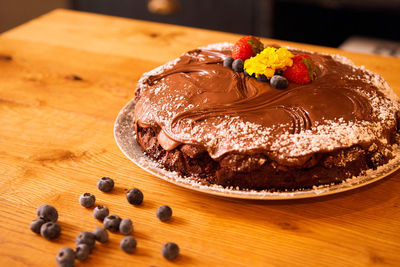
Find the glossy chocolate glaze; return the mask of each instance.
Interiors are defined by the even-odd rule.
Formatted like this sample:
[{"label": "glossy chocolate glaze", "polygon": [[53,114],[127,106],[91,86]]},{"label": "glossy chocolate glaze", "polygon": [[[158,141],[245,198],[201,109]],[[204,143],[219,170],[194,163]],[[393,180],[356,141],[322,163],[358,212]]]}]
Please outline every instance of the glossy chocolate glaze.
[{"label": "glossy chocolate glaze", "polygon": [[[181,144],[192,144],[204,148],[215,161],[228,153],[251,154],[262,153],[283,165],[302,165],[312,154],[327,152],[351,146],[386,142],[396,123],[395,113],[398,105],[391,100],[371,81],[371,74],[362,69],[339,61],[329,55],[308,53],[318,68],[316,79],[312,83],[305,85],[290,83],[288,88],[284,90],[273,89],[269,84],[233,71],[227,67],[223,67],[222,62],[225,57],[230,55],[230,50],[197,49],[184,54],[173,64],[143,77],[137,89],[136,122],[141,127],[152,127],[156,131],[159,143],[166,150],[171,150]],[[295,55],[301,52],[292,50]],[[305,142],[312,139],[311,145]]]}]

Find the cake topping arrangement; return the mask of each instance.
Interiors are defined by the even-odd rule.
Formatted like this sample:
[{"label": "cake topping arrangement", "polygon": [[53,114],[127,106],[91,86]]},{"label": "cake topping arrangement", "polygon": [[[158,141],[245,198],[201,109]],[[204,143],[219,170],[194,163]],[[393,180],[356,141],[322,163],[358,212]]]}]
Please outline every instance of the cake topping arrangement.
[{"label": "cake topping arrangement", "polygon": [[[286,89],[290,82],[303,85],[310,83],[316,78],[316,72],[317,68],[309,55],[305,54],[301,54],[295,55],[285,47],[277,47],[269,46],[265,47],[258,38],[251,36],[245,36],[235,43],[232,49],[232,57],[228,56],[223,60],[223,66],[231,68],[236,72],[244,72],[245,76],[253,77],[260,82],[269,82],[272,88],[279,89]],[[276,77],[271,81],[272,76]]]},{"label": "cake topping arrangement", "polygon": [[269,79],[277,73],[284,71],[287,67],[292,66],[293,62],[292,60],[293,54],[284,47],[279,48],[271,47],[267,47],[255,56],[250,58],[244,62],[244,68],[249,75],[254,75],[256,78],[263,75]]}]

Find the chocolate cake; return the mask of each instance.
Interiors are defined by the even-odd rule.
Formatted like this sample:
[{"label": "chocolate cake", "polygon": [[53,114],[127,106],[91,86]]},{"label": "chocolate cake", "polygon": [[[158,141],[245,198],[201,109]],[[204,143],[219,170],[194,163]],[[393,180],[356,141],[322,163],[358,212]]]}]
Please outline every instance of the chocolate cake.
[{"label": "chocolate cake", "polygon": [[286,90],[273,89],[268,82],[263,82],[223,66],[222,61],[230,55],[233,44],[221,43],[189,51],[178,58],[143,75],[139,81],[135,94],[135,125],[137,141],[147,155],[157,161],[165,168],[206,183],[237,187],[244,189],[290,190],[335,183],[357,176],[386,163],[394,157],[393,150],[399,142],[399,99],[382,77],[361,67],[357,67],[349,60],[341,56],[317,53],[287,48],[294,54],[307,54],[316,65],[315,79],[311,83],[303,85],[290,82]]}]

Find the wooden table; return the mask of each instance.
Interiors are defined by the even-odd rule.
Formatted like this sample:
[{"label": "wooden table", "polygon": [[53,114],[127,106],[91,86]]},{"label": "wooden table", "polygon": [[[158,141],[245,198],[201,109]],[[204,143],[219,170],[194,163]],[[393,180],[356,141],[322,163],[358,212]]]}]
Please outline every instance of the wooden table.
[{"label": "wooden table", "polygon": [[[111,234],[109,243],[97,246],[87,261],[76,265],[111,266],[129,265],[182,266],[345,266],[400,265],[400,172],[367,187],[331,196],[305,200],[285,201],[245,201],[220,198],[187,190],[165,182],[145,172],[128,160],[117,147],[113,135],[113,123],[120,109],[133,97],[135,85],[142,73],[178,56],[189,49],[215,42],[237,41],[238,35],[62,10],[57,10],[0,35],[0,266],[54,266],[56,251],[65,246],[74,247],[74,240],[79,232],[93,229],[101,224],[92,217],[92,210],[81,207],[78,202],[79,195],[85,192],[95,193],[98,203],[107,205],[113,213],[133,220],[138,244],[136,253],[129,255],[119,250],[120,234]],[[380,73],[396,91],[400,93],[400,59],[352,53],[323,47],[274,41],[281,44],[344,55],[374,71]],[[59,210],[62,236],[51,242],[29,231],[29,224],[35,217],[36,207],[46,203],[53,205]],[[173,241],[180,245],[181,255],[173,262],[169,262],[160,255],[161,246],[168,241]],[[146,197],[141,207],[130,206],[125,199],[125,190],[133,187],[140,188]],[[95,186],[101,176],[109,176],[115,179],[116,187],[113,193],[102,193]],[[161,223],[155,216],[156,209],[163,204],[171,205],[174,213],[173,218],[169,223]]]}]

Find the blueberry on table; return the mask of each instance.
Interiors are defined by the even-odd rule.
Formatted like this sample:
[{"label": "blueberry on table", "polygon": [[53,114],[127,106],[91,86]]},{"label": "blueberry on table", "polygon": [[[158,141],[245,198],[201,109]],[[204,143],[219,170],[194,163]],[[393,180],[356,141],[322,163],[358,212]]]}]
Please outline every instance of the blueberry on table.
[{"label": "blueberry on table", "polygon": [[60,236],[61,231],[61,227],[55,222],[49,222],[45,223],[41,226],[40,231],[41,236],[42,236],[49,240],[54,239]]},{"label": "blueberry on table", "polygon": [[233,61],[232,65],[232,69],[236,72],[242,72],[243,70],[244,64],[242,59],[237,59]]},{"label": "blueberry on table", "polygon": [[128,217],[127,219],[123,219],[120,224],[119,226],[119,230],[122,234],[126,235],[130,234],[133,230],[133,226],[132,222]]},{"label": "blueberry on table", "polygon": [[169,243],[164,244],[161,251],[164,258],[165,258],[169,260],[174,260],[179,254],[179,249],[178,245],[172,242],[167,242]]},{"label": "blueberry on table", "polygon": [[115,215],[110,215],[106,217],[103,222],[105,228],[110,231],[112,232],[116,232],[119,230],[119,226],[121,222],[121,218],[119,216]]},{"label": "blueberry on table", "polygon": [[95,196],[93,194],[89,193],[85,193],[79,197],[79,203],[84,207],[88,208],[92,207],[95,203]]},{"label": "blueberry on table", "polygon": [[113,190],[114,186],[114,180],[109,177],[101,177],[97,183],[97,186],[99,190],[105,192],[109,192]]},{"label": "blueberry on table", "polygon": [[232,64],[234,60],[232,57],[226,57],[223,62],[223,66],[226,67],[232,68]]},{"label": "blueberry on table", "polygon": [[127,236],[122,239],[120,243],[120,247],[123,248],[121,249],[127,253],[133,253],[135,251],[137,244],[137,243],[134,237],[130,236]]},{"label": "blueberry on table", "polygon": [[83,232],[82,232],[76,237],[75,242],[76,245],[83,244],[84,244],[88,245],[91,250],[95,245],[95,236],[94,234],[90,232],[85,231]]},{"label": "blueberry on table", "polygon": [[86,260],[88,257],[90,253],[90,248],[87,244],[81,243],[79,244],[78,244],[75,250],[75,256],[77,260],[82,261]]},{"label": "blueberry on table", "polygon": [[47,222],[44,219],[40,218],[37,219],[31,222],[30,227],[31,231],[35,233],[40,234],[40,230],[42,225]]},{"label": "blueberry on table", "polygon": [[284,77],[280,75],[275,75],[270,79],[270,83],[271,87],[278,89],[286,89],[288,86],[288,80]]},{"label": "blueberry on table", "polygon": [[40,219],[41,218],[47,222],[51,221],[52,222],[56,222],[58,219],[58,213],[56,209],[53,206],[49,205],[41,205],[37,210],[37,215]]},{"label": "blueberry on table", "polygon": [[159,207],[156,212],[156,216],[162,221],[164,222],[170,219],[172,215],[172,210],[169,206],[165,205],[164,205],[160,207]]},{"label": "blueberry on table", "polygon": [[94,229],[93,234],[95,235],[95,239],[99,242],[101,243],[105,243],[109,240],[109,236],[107,230],[102,227],[98,227]]},{"label": "blueberry on table", "polygon": [[68,247],[63,247],[65,248],[60,249],[56,256],[56,260],[59,266],[74,266],[75,254],[74,250]]},{"label": "blueberry on table", "polygon": [[99,219],[97,220],[103,221],[105,217],[109,215],[109,210],[106,206],[100,205],[93,210],[93,214],[94,218]]},{"label": "blueberry on table", "polygon": [[130,189],[126,194],[126,197],[129,203],[135,205],[140,205],[142,203],[143,199],[143,194],[139,189],[135,188],[134,189]]}]

